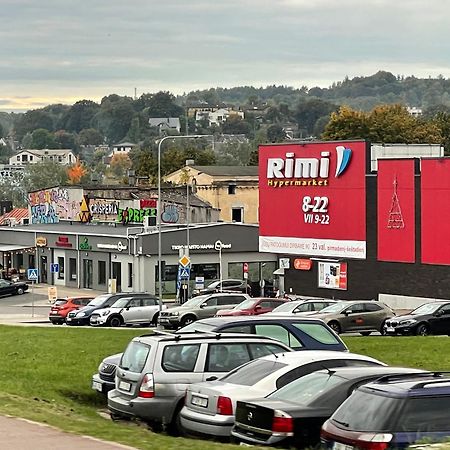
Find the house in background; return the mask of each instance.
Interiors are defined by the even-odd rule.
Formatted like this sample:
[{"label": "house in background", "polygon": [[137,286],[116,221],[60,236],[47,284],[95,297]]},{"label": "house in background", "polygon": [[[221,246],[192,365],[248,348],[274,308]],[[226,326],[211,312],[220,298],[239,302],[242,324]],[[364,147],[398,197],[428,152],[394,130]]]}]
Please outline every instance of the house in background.
[{"label": "house in background", "polygon": [[149,118],[149,127],[157,127],[159,131],[159,135],[166,131],[174,131],[180,134],[181,126],[179,118],[167,117],[169,118]]},{"label": "house in background", "polygon": [[164,177],[164,181],[179,185],[189,184],[198,197],[211,204],[213,208],[220,209],[220,220],[227,222],[258,223],[258,206],[259,202],[258,177],[258,166],[202,166],[188,165]]},{"label": "house in background", "polygon": [[76,155],[69,149],[44,149],[40,150],[28,149],[27,150],[23,150],[13,156],[9,160],[9,165],[18,165],[23,166],[29,164],[34,164],[45,161],[51,161],[63,165],[71,165],[76,163]]},{"label": "house in background", "polygon": [[28,208],[15,208],[10,211],[0,216],[0,226],[8,226],[25,225],[29,223],[29,212]]},{"label": "house in background", "polygon": [[137,144],[132,143],[128,142],[126,142],[122,143],[116,144],[112,146],[112,150],[109,156],[113,156],[117,154],[128,154]]}]

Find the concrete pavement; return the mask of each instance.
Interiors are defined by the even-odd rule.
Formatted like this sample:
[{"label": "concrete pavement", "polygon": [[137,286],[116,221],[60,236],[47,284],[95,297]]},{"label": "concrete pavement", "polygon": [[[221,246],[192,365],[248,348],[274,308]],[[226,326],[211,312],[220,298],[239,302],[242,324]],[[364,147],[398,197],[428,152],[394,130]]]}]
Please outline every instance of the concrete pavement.
[{"label": "concrete pavement", "polygon": [[34,422],[19,418],[0,416],[0,449],[5,450],[47,450],[51,449],[66,450],[135,450],[135,448],[111,442],[102,441],[91,437],[72,434],[62,431],[47,425]]}]

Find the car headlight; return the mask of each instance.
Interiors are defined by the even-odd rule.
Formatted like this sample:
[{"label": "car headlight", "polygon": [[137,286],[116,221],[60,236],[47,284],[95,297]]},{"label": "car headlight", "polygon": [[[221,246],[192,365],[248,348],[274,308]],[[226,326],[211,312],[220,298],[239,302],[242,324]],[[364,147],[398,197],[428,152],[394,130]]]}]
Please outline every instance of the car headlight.
[{"label": "car headlight", "polygon": [[76,314],[76,317],[82,317],[86,316],[86,313],[84,312],[80,312]]},{"label": "car headlight", "polygon": [[408,319],[406,320],[400,321],[399,324],[402,325],[411,325],[418,322],[416,321],[418,320],[412,319]]},{"label": "car headlight", "polygon": [[172,312],[171,311],[170,316],[178,316],[179,314],[179,312]]},{"label": "car headlight", "polygon": [[103,312],[102,315],[102,316],[106,316],[110,314],[111,311],[109,310],[107,310]]}]

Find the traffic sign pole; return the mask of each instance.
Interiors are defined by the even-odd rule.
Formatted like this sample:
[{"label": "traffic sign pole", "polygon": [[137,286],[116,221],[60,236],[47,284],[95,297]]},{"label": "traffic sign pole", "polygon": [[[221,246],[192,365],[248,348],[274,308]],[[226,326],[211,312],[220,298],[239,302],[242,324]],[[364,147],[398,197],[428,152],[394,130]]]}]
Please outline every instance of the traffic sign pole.
[{"label": "traffic sign pole", "polygon": [[31,288],[32,304],[32,318],[34,318],[34,285],[35,281],[31,281]]}]

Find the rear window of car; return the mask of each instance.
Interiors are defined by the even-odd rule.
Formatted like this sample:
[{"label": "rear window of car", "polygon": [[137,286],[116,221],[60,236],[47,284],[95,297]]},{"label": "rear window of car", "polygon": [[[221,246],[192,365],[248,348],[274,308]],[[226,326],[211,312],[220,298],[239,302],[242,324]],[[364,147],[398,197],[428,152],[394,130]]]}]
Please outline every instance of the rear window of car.
[{"label": "rear window of car", "polygon": [[60,306],[65,304],[69,301],[66,299],[58,299],[52,304],[55,306]]},{"label": "rear window of car", "polygon": [[364,391],[356,390],[338,409],[332,417],[332,421],[339,427],[348,430],[354,431],[385,432],[392,431],[393,423],[394,418],[398,416],[399,411],[404,403],[404,399],[388,397]]},{"label": "rear window of car", "polygon": [[187,344],[183,345],[168,345],[164,348],[161,365],[164,371],[169,372],[193,372],[197,359],[200,348],[200,344]]},{"label": "rear window of car", "polygon": [[340,344],[339,340],[336,337],[333,333],[324,326],[319,323],[292,323],[293,326],[309,336],[320,343],[333,345]]},{"label": "rear window of car", "polygon": [[221,378],[221,381],[234,384],[251,386],[264,378],[268,375],[286,366],[287,365],[276,361],[275,355],[273,360],[254,360],[232,371],[228,374]]},{"label": "rear window of car", "polygon": [[411,398],[406,402],[406,406],[399,420],[398,428],[406,432],[414,432],[418,430],[425,430],[429,432],[440,432],[450,430],[450,396],[437,396],[435,397],[429,397]]},{"label": "rear window of car", "polygon": [[119,367],[123,369],[132,372],[141,373],[144,367],[151,348],[151,347],[147,345],[140,342],[132,341],[127,347],[125,351],[122,356]]}]

